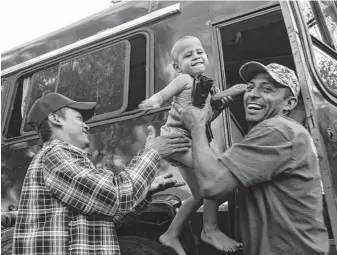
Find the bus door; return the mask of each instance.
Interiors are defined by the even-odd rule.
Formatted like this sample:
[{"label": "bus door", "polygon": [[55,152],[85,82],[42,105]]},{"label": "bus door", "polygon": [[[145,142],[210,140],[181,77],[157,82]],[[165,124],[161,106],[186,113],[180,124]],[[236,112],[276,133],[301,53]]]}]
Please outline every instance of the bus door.
[{"label": "bus door", "polygon": [[337,245],[337,163],[337,4],[333,1],[297,1],[281,2],[284,19],[287,27],[299,79],[302,86],[302,91],[306,112],[306,123],[317,147],[325,198],[324,204],[327,208],[325,217],[330,219],[331,224],[327,224],[330,239],[330,245]]}]

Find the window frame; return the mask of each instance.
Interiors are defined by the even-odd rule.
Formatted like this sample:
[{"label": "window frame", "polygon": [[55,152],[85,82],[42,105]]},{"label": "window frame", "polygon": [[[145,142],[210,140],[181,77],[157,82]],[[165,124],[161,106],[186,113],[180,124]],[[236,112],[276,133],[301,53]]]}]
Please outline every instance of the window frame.
[{"label": "window frame", "polygon": [[5,90],[1,91],[1,113],[3,117],[4,111],[4,110],[7,100],[9,92],[10,87],[8,86],[10,85],[9,81],[5,79],[1,79],[1,87],[3,83],[4,85],[4,89]]},{"label": "window frame", "polygon": [[120,40],[116,42],[100,48],[97,48],[94,50],[83,54],[77,55],[74,57],[60,62],[59,61],[57,82],[55,90],[56,92],[58,91],[60,74],[61,72],[61,65],[82,57],[87,56],[96,52],[101,51],[119,44],[123,42],[127,43],[126,44],[125,69],[124,77],[123,96],[123,104],[119,110],[108,112],[93,116],[90,122],[93,122],[101,120],[106,118],[110,118],[120,114],[120,113],[124,112],[127,107],[128,103],[129,83],[130,70],[131,48],[131,44],[127,38],[123,39],[125,40]]},{"label": "window frame", "polygon": [[[154,66],[154,36],[152,31],[146,27],[142,27],[119,35],[94,44],[85,46],[75,52],[71,52],[63,55],[43,62],[38,65],[18,73],[15,77],[15,87],[10,100],[10,108],[14,108],[15,99],[17,92],[19,86],[23,86],[18,82],[25,77],[31,77],[30,84],[32,81],[32,76],[43,70],[49,69],[58,65],[58,74],[59,76],[60,63],[62,63],[83,55],[89,54],[97,50],[101,50],[112,45],[124,40],[128,41],[128,39],[138,35],[144,36],[146,40],[146,53],[145,57],[146,65],[145,70],[146,88],[146,98],[153,94],[154,88],[154,72],[152,71]],[[94,127],[138,117],[143,115],[147,112],[140,109],[137,109],[111,116],[101,114],[93,117],[90,121],[86,122],[90,127]],[[7,138],[7,133],[12,115],[12,111],[9,111],[7,115],[8,120],[5,126],[4,126],[2,138],[3,144],[13,144],[18,142],[30,140],[38,138],[36,131],[22,132],[21,128],[24,122],[22,121],[20,128],[20,136]],[[130,72],[130,62],[128,62],[127,68]],[[129,72],[127,79],[129,82]],[[124,94],[127,98],[128,93]],[[126,85],[129,89],[129,84]],[[31,85],[28,89],[31,90]],[[131,52],[131,46],[130,48],[130,54]]]},{"label": "window frame", "polygon": [[2,91],[1,94],[1,134],[5,133],[6,128],[5,127],[6,113],[8,108],[6,105],[8,104],[10,92],[10,86],[11,84],[9,80],[7,79],[1,79],[1,83],[6,83],[4,87],[3,93]]}]

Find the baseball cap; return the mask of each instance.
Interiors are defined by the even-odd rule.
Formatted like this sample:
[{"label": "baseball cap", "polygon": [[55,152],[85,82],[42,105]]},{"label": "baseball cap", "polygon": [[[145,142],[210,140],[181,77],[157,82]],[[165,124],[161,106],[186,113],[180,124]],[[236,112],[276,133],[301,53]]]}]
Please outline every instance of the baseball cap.
[{"label": "baseball cap", "polygon": [[61,109],[62,108],[67,107],[79,111],[82,115],[84,121],[89,120],[94,114],[95,109],[96,105],[96,102],[77,102],[65,96],[58,93],[50,93],[35,101],[28,113],[27,118],[27,123],[35,129],[37,130],[45,119],[47,119],[49,114]]},{"label": "baseball cap", "polygon": [[297,97],[300,91],[300,85],[298,80],[294,71],[285,66],[276,63],[272,63],[267,65],[266,66],[260,63],[255,61],[251,61],[246,63],[242,65],[239,71],[241,77],[245,82],[249,82],[255,75],[262,72],[269,74],[270,77],[278,83],[284,86],[289,88],[293,95]]}]

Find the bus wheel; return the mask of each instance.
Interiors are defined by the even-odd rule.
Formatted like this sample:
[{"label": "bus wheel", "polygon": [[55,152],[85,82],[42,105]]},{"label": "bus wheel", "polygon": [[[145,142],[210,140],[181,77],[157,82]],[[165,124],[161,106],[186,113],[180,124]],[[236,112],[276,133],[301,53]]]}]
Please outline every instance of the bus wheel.
[{"label": "bus wheel", "polygon": [[121,252],[122,255],[175,255],[175,253],[154,240],[142,237],[136,236],[120,236],[119,239],[120,248]]}]

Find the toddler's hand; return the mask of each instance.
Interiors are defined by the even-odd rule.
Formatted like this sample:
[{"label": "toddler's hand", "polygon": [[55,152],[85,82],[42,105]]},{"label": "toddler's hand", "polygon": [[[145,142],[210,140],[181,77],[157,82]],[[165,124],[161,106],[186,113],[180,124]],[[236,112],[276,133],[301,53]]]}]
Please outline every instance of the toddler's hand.
[{"label": "toddler's hand", "polygon": [[147,110],[148,109],[155,109],[160,108],[160,104],[157,101],[149,99],[147,99],[143,101],[137,106],[141,109]]}]

